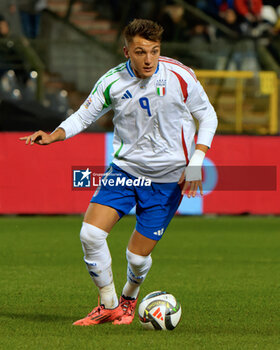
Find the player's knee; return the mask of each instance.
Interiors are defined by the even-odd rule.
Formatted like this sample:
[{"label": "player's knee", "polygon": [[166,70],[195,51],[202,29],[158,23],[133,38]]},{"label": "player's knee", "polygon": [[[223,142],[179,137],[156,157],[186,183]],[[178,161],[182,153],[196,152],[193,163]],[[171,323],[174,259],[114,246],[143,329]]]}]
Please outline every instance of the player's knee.
[{"label": "player's knee", "polygon": [[140,270],[145,270],[150,268],[152,264],[152,260],[151,255],[145,256],[138,255],[131,252],[127,249],[126,254],[127,260],[130,265]]},{"label": "player's knee", "polygon": [[108,235],[108,233],[93,225],[83,222],[82,227],[80,233],[80,239],[82,243],[83,246],[85,246],[97,249],[101,247],[105,242],[106,239]]}]

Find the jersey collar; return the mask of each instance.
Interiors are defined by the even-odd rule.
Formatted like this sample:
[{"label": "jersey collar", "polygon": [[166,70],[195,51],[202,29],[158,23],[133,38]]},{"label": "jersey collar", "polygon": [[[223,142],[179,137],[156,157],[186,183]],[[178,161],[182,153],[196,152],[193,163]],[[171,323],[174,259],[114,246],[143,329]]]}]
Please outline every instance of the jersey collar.
[{"label": "jersey collar", "polygon": [[[136,77],[131,66],[131,62],[130,59],[126,62],[126,67],[128,72],[131,77]],[[155,74],[157,74],[159,70],[159,61],[156,69],[154,73]]]}]

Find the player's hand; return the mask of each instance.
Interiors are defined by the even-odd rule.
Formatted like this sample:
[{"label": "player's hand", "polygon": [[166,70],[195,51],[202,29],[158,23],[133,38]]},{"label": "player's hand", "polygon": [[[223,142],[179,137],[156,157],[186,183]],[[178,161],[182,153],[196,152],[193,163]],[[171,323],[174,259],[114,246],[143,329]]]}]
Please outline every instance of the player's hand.
[{"label": "player's hand", "polygon": [[184,195],[187,190],[187,196],[188,198],[195,197],[197,193],[198,188],[200,192],[200,195],[203,196],[202,180],[196,180],[198,181],[186,181],[182,189],[182,195]]},{"label": "player's hand", "polygon": [[33,145],[35,143],[41,145],[48,145],[54,141],[51,135],[48,134],[40,130],[31,135],[22,137],[20,139],[21,141],[25,141],[26,145],[31,144],[29,145]]},{"label": "player's hand", "polygon": [[183,171],[183,172],[178,183],[179,184],[185,183],[184,184],[180,194],[184,195],[187,191],[187,194],[188,198],[195,197],[197,193],[198,188],[202,197],[203,195],[203,191],[202,182],[201,180],[193,181],[186,181],[185,176],[185,171]]},{"label": "player's hand", "polygon": [[200,144],[196,146],[196,149],[192,156],[179,181],[179,184],[185,180],[185,182],[181,192],[183,196],[187,192],[188,198],[195,197],[199,188],[201,197],[203,195],[202,182],[202,166],[203,162],[208,146],[202,145]]}]

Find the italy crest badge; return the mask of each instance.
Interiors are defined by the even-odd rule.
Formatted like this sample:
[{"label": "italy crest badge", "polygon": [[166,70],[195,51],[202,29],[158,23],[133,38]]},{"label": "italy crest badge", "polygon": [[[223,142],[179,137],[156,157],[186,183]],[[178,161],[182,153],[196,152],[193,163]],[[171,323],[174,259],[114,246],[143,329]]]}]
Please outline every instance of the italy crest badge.
[{"label": "italy crest badge", "polygon": [[157,94],[162,97],[163,96],[165,95],[166,91],[166,80],[157,80],[156,84]]}]

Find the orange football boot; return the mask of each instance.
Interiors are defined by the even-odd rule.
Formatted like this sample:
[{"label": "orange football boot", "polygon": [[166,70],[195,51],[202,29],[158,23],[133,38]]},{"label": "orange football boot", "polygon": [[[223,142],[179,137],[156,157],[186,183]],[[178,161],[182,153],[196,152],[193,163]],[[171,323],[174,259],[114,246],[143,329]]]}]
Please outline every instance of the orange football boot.
[{"label": "orange football boot", "polygon": [[73,325],[84,326],[88,326],[93,325],[110,322],[114,321],[121,318],[123,315],[123,309],[120,304],[115,308],[113,309],[106,309],[104,305],[102,303],[100,306],[98,301],[98,306],[93,309],[85,318],[78,320],[77,321],[73,323]]},{"label": "orange football boot", "polygon": [[120,318],[116,318],[113,322],[114,325],[128,324],[132,323],[133,319],[134,319],[135,311],[138,299],[127,299],[122,296],[121,295],[119,305],[122,309],[123,310],[123,314]]}]

